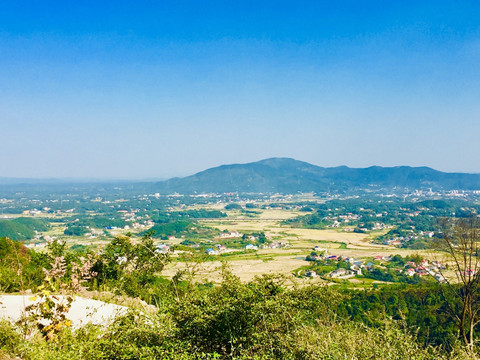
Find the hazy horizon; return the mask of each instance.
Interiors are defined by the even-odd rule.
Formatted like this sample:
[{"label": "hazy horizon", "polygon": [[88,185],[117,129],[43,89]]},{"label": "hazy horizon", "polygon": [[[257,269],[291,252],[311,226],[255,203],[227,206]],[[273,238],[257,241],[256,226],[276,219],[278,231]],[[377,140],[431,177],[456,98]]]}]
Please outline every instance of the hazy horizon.
[{"label": "hazy horizon", "polygon": [[478,134],[480,130],[480,3],[472,1],[407,1],[400,2],[311,1],[219,2],[174,1],[150,2],[41,2],[17,1],[0,3],[0,131],[2,138],[0,157],[0,177],[16,178],[125,179],[169,178],[188,175],[223,164],[246,163],[272,157],[288,157],[326,167],[345,165],[358,168],[372,166],[425,166],[448,172],[480,173]]},{"label": "hazy horizon", "polygon": [[[235,165],[252,163],[268,159],[260,159],[256,161],[244,163],[233,163],[219,164],[209,168],[202,169],[193,173],[181,174],[168,177],[133,178],[135,177],[128,178],[100,177],[42,177],[35,178],[31,177],[30,178],[14,177],[6,177],[0,176],[0,180],[6,180],[13,184],[18,180],[21,181],[23,180],[35,182],[60,182],[64,183],[73,182],[83,183],[104,182],[155,182],[167,180],[177,177],[181,178],[190,176],[208,169],[219,167],[223,165]],[[408,167],[411,165],[395,165],[387,167],[401,167],[405,166]],[[310,164],[322,167],[325,167],[311,162]],[[371,165],[365,167],[371,167],[378,166],[380,165]],[[334,167],[341,167],[346,165],[331,166]],[[300,159],[292,159],[295,160],[304,161]],[[472,173],[469,174],[480,174],[480,173]],[[459,172],[463,174],[468,172]],[[354,166],[349,168],[355,168]],[[435,170],[441,170],[432,168]]]}]

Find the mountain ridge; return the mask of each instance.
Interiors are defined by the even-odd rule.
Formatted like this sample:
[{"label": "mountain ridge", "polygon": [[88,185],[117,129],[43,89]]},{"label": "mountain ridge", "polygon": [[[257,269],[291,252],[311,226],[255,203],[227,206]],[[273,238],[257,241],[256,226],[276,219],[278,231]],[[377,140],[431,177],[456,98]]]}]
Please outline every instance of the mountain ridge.
[{"label": "mountain ridge", "polygon": [[277,192],[282,193],[313,192],[342,192],[352,189],[364,188],[374,186],[392,188],[399,187],[416,189],[429,188],[437,190],[475,190],[480,189],[480,174],[456,173],[442,172],[425,166],[417,167],[406,166],[384,167],[374,165],[366,168],[351,168],[344,165],[336,167],[323,167],[290,158],[270,158],[243,164],[236,164],[222,165],[204,170],[192,175],[181,178],[175,178],[155,183],[154,188],[159,192],[202,193],[222,193],[226,192],[253,193],[264,193]]}]

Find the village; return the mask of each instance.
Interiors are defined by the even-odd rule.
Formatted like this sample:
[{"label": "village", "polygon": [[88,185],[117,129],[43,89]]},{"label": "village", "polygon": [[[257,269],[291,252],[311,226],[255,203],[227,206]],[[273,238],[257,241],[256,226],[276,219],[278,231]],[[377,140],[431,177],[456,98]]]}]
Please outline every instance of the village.
[{"label": "village", "polygon": [[[408,256],[402,257],[401,255],[389,256],[379,255],[371,258],[357,259],[345,256],[329,254],[327,249],[322,249],[317,245],[313,250],[311,254],[307,256],[305,260],[312,263],[304,272],[304,275],[309,278],[314,278],[318,276],[328,280],[335,279],[368,278],[381,281],[394,282],[416,283],[421,279],[434,280],[440,283],[447,282],[444,274],[447,267],[439,261],[430,261],[419,256]],[[465,275],[473,276],[472,271],[466,270]],[[334,266],[334,270],[328,271]]]}]

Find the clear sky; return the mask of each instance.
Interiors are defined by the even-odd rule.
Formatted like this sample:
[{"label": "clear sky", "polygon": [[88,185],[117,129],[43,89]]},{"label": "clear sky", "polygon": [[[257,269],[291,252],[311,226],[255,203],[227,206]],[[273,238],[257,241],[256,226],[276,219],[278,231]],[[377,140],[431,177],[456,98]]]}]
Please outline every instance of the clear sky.
[{"label": "clear sky", "polygon": [[0,177],[50,177],[141,178],[181,176],[222,164],[250,162],[274,156],[291,157],[322,166],[348,165],[352,167],[409,165],[428,166],[445,171],[480,172],[480,1],[409,0],[389,1],[280,1],[210,1],[206,0],[140,1],[37,1],[6,0],[0,2]]}]

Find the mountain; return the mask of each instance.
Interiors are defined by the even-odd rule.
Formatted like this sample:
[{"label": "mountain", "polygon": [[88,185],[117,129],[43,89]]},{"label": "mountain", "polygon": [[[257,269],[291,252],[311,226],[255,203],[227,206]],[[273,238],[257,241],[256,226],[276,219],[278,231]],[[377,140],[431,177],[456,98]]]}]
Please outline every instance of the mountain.
[{"label": "mountain", "polygon": [[226,192],[263,193],[275,192],[284,193],[337,191],[344,192],[350,189],[364,189],[369,187],[423,189],[431,188],[437,190],[463,189],[465,190],[480,189],[480,174],[450,173],[441,172],[427,167],[410,167],[406,166],[390,167],[373,166],[366,168],[351,168],[344,166],[327,168],[288,158],[272,158],[251,163],[243,164],[224,165],[206,170],[184,178],[175,178],[156,183],[153,187],[155,191],[163,193],[222,193]]}]

